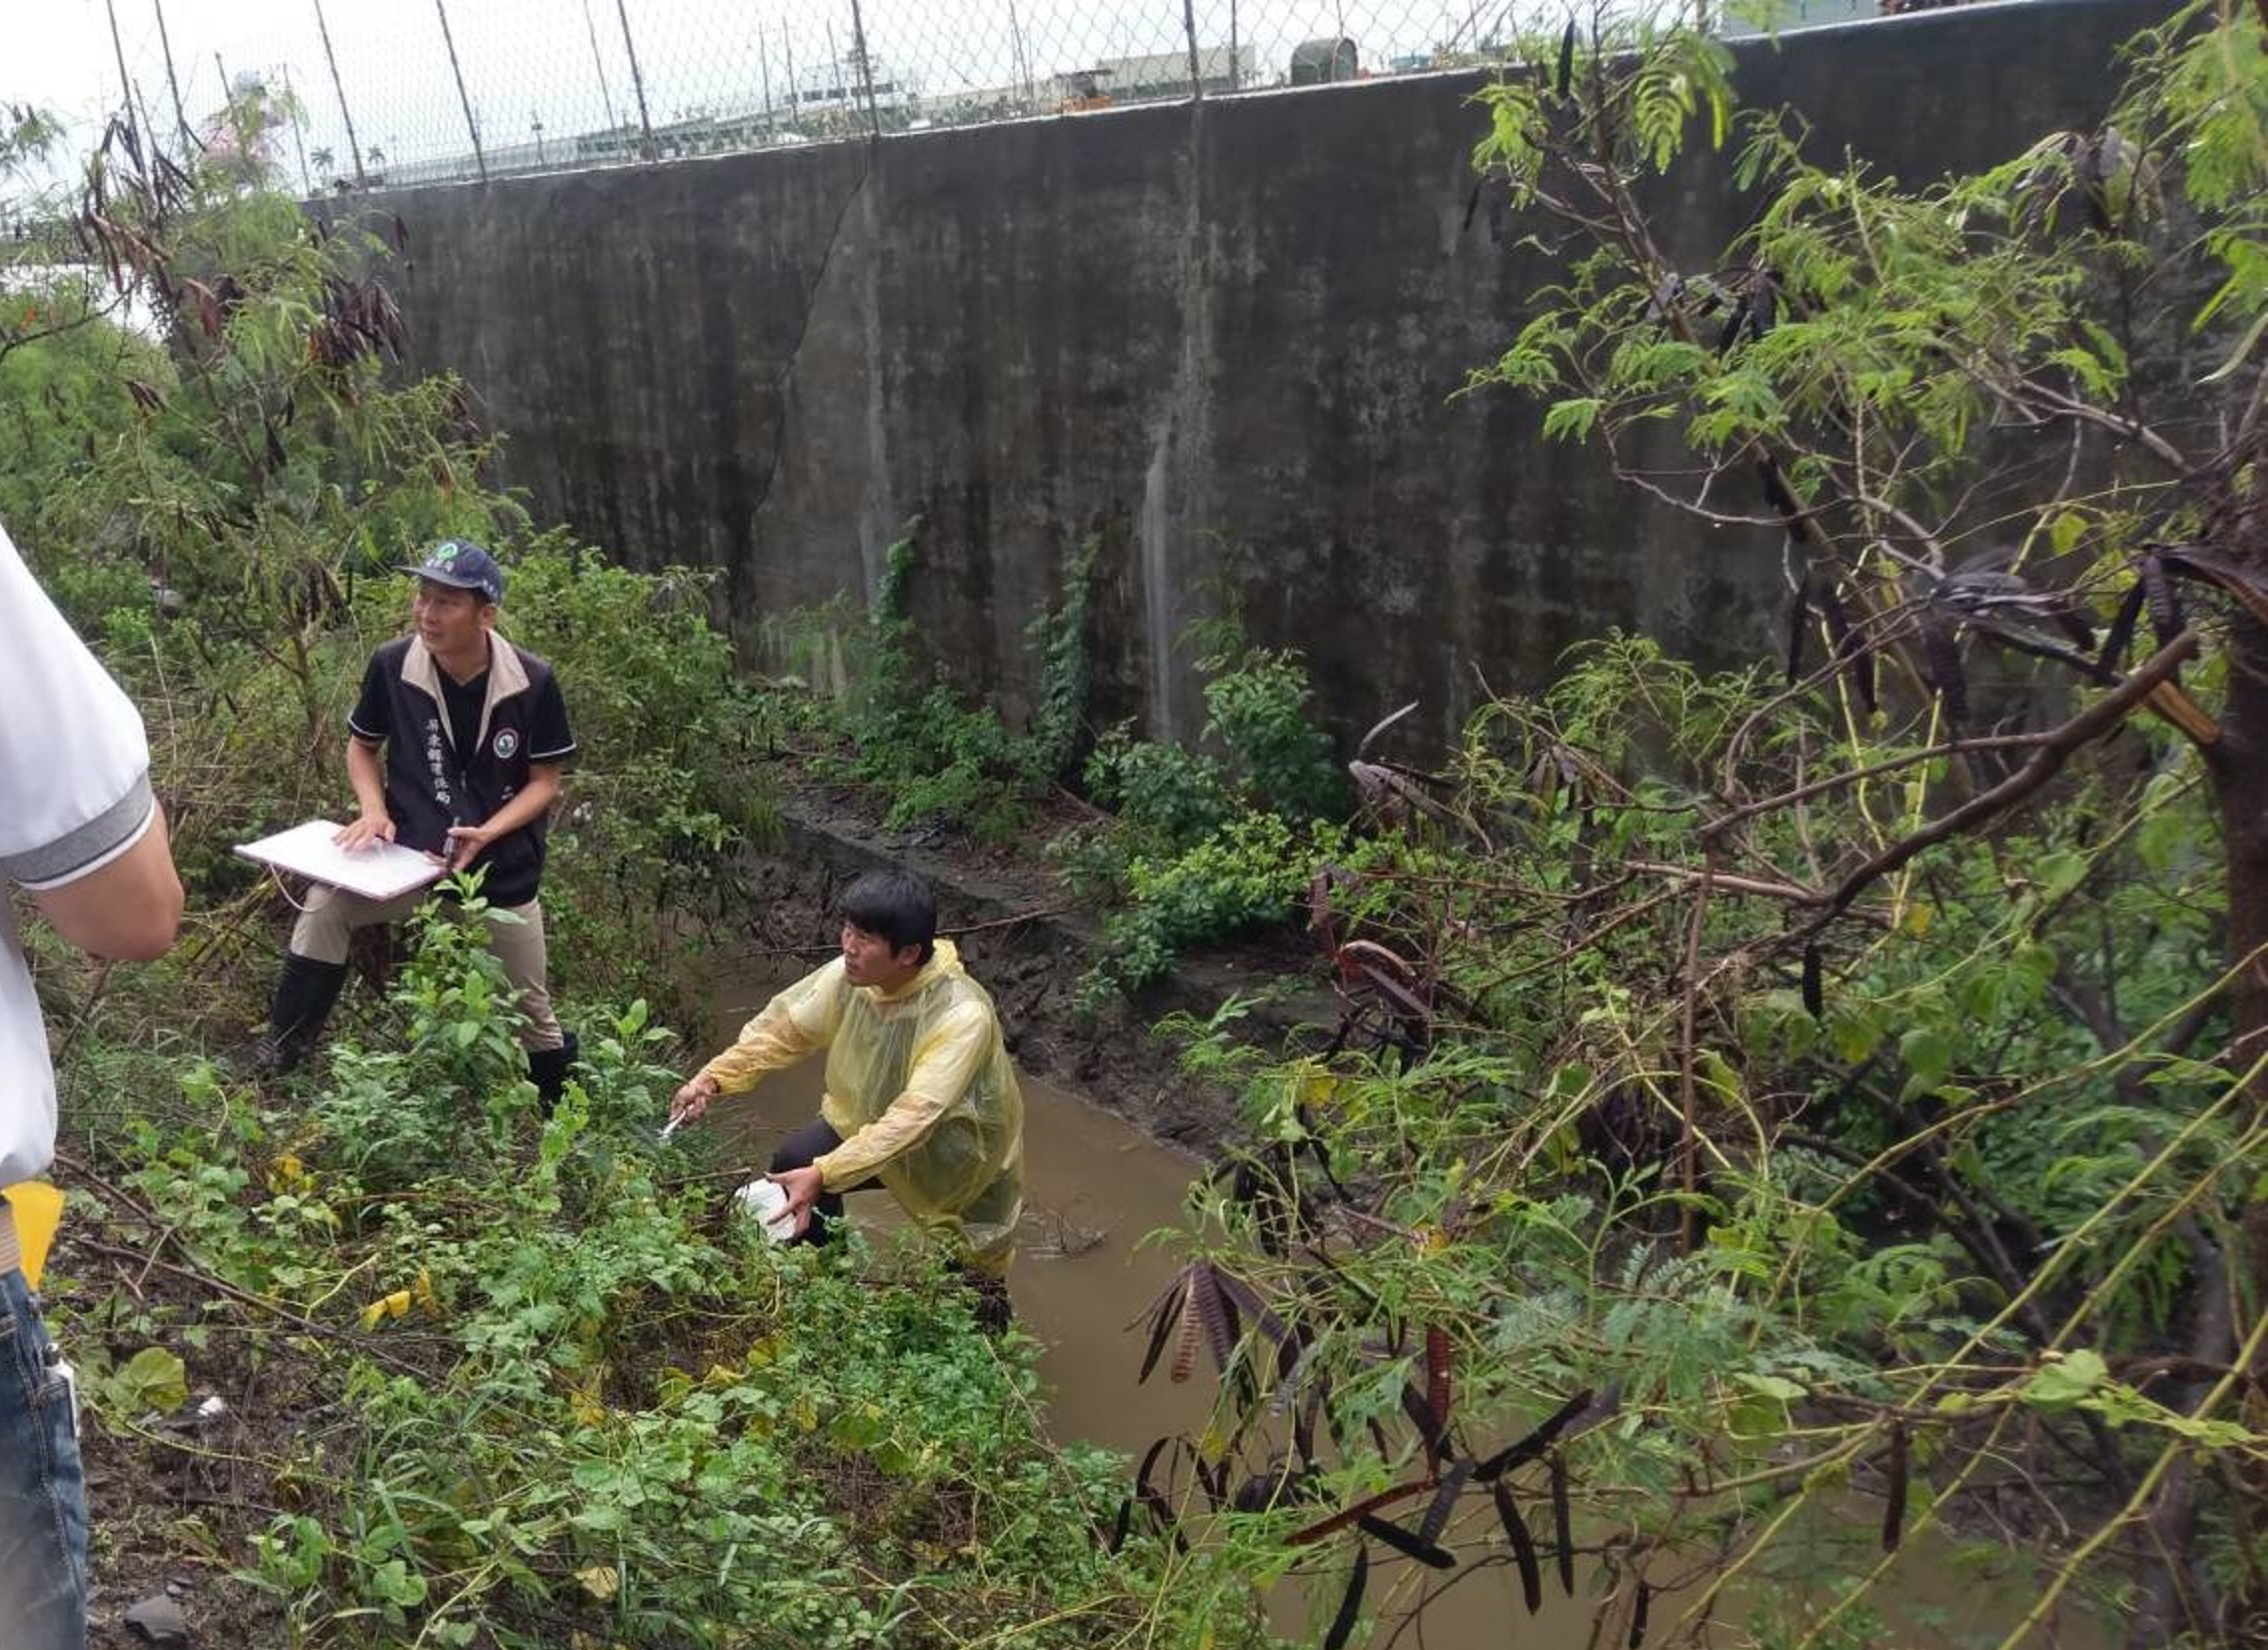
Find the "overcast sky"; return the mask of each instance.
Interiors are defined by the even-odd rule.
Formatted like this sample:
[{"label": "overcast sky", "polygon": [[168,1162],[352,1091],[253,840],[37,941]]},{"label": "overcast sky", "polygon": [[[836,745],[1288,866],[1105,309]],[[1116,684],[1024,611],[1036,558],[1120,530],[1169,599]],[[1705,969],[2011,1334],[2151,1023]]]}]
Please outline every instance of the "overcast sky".
[{"label": "overcast sky", "polygon": [[[1106,59],[1184,50],[1181,0],[860,0],[872,52],[883,69],[933,93],[1051,75]],[[538,122],[556,136],[636,119],[618,0],[443,0],[484,137],[491,145],[532,141]],[[852,50],[851,0],[622,0],[655,124],[697,111],[736,111],[761,105],[766,85],[782,101],[790,70],[802,78]],[[194,124],[221,102],[221,70],[289,82],[306,110],[305,146],[346,155],[345,124],[317,31],[315,0],[114,0],[126,66],[154,123],[173,124],[157,8],[161,5],[185,112]],[[322,0],[359,144],[404,161],[465,151],[467,136],[434,0]],[[1342,33],[1358,40],[1366,67],[1489,31],[1501,0],[1195,0],[1201,42],[1225,47],[1233,24],[1265,82],[1279,77],[1299,40]],[[87,136],[118,106],[120,77],[104,0],[9,0],[0,101],[34,103],[62,114]]]}]

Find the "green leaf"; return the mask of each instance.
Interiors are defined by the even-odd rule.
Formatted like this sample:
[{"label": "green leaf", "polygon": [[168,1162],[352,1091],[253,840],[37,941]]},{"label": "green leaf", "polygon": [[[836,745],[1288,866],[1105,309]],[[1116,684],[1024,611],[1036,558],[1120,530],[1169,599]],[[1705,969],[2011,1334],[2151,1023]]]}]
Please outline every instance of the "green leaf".
[{"label": "green leaf", "polygon": [[2218,384],[2233,376],[2242,369],[2268,329],[2268,310],[2264,310],[2254,321],[2243,337],[2221,366],[2199,381],[2204,385]]},{"label": "green leaf", "polygon": [[370,1589],[379,1598],[405,1608],[422,1603],[427,1596],[428,1584],[422,1574],[410,1570],[405,1560],[395,1557],[378,1566],[370,1572]]},{"label": "green leaf", "polygon": [[105,1383],[105,1393],[114,1406],[124,1412],[135,1414],[176,1409],[187,1401],[188,1390],[185,1365],[179,1356],[161,1347],[153,1346],[140,1350]]},{"label": "green leaf", "polygon": [[1733,1378],[1737,1383],[1756,1393],[1785,1402],[1795,1401],[1805,1396],[1806,1390],[1802,1385],[1783,1376],[1738,1371]]},{"label": "green leaf", "polygon": [[2098,1388],[2107,1378],[2107,1366],[2099,1353],[2089,1349],[2079,1349],[2043,1366],[2030,1377],[2020,1394],[2023,1401],[2033,1407],[2052,1412],[2072,1408]]},{"label": "green leaf", "polygon": [[1906,1087],[1908,1094],[1922,1093],[1933,1089],[1951,1068],[1953,1047],[1941,1031],[1929,1026],[1917,1026],[1903,1033],[1899,1042],[1899,1057],[1909,1074]]},{"label": "green leaf", "polygon": [[1878,1015],[1870,1005],[1855,1005],[1855,999],[1845,999],[1853,1001],[1853,1005],[1835,1014],[1828,1031],[1836,1056],[1845,1063],[1857,1063],[1873,1053],[1882,1040],[1884,1028]]},{"label": "green leaf", "polygon": [[1543,432],[1548,439],[1582,440],[1588,437],[1595,426],[1602,404],[1599,398],[1572,398],[1557,402],[1548,411],[1543,424]]},{"label": "green leaf", "polygon": [[2045,897],[2051,899],[2059,897],[2076,888],[2085,877],[2089,868],[2089,861],[2085,855],[2069,849],[2057,849],[2040,854],[2032,863],[2032,875]]}]

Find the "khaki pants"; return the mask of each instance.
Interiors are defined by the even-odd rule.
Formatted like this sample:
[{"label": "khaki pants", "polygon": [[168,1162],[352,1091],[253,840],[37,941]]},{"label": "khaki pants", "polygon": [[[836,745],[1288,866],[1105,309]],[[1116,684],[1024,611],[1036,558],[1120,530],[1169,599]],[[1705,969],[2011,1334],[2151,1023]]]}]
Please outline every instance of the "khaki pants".
[{"label": "khaki pants", "polygon": [[[562,1048],[566,1037],[553,1009],[548,988],[548,953],[541,900],[534,899],[517,906],[499,908],[522,920],[490,923],[488,942],[520,994],[517,1005],[529,1022],[519,1035],[523,1046],[531,1052]],[[290,951],[316,961],[343,964],[348,958],[351,931],[375,923],[391,924],[408,918],[431,894],[421,889],[381,902],[325,885],[313,886],[292,933]]]}]

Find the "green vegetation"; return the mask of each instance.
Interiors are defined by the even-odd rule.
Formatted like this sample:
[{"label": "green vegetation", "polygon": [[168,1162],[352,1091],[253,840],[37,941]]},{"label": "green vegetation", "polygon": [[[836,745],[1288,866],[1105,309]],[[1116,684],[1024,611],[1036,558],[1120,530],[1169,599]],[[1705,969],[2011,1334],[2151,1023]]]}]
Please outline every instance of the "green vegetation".
[{"label": "green vegetation", "polygon": [[586,1014],[581,1076],[549,1120],[522,1076],[501,967],[477,941],[478,901],[461,921],[431,918],[367,1044],[337,1048],[330,1075],[294,1105],[270,1105],[196,1058],[165,1062],[110,1108],[73,1106],[74,1130],[95,1150],[125,1148],[103,1228],[231,1293],[151,1306],[117,1288],[71,1315],[77,1345],[154,1348],[89,1369],[101,1426],[146,1437],[144,1412],[180,1405],[188,1389],[252,1380],[305,1392],[318,1425],[253,1439],[254,1506],[191,1510],[167,1535],[270,1598],[274,1642],[555,1646],[577,1635],[620,1644],[962,1645],[1062,1611],[1061,1644],[1113,1643],[1142,1620],[1164,1547],[1140,1542],[1113,1556],[1100,1542],[1121,1492],[1116,1458],[1039,1441],[1029,1363],[973,1330],[965,1291],[918,1255],[895,1260],[878,1291],[861,1260],[772,1249],[745,1222],[717,1218],[715,1177],[651,1134],[675,1079],[642,1005]]},{"label": "green vegetation", "polygon": [[[1316,882],[1311,914],[1338,966],[1343,1016],[1285,1050],[1241,1041],[1237,1008],[1182,1026],[1197,1066],[1240,1086],[1254,1145],[1215,1179],[1214,1234],[1155,1313],[1152,1351],[1210,1346],[1222,1374],[1211,1479],[1158,1521],[1221,1502],[1258,1512],[1287,1550],[1335,1552],[1348,1588],[1328,1643],[1347,1643],[1386,1559],[1512,1565],[1533,1611],[1557,1587],[1587,1596],[1600,1642],[2032,1645],[2092,1631],[2137,1646],[2257,1643],[2268,1617],[2268,831],[2267,328],[2268,14],[2207,3],[2135,42],[2114,126],[2053,136],[1991,171],[1915,188],[1809,152],[1799,112],[1739,109],[1724,48],[1662,10],[1601,15],[1519,43],[1523,71],[1491,88],[1479,164],[1565,260],[1481,388],[1541,397],[1544,426],[1694,523],[1778,533],[1798,589],[1779,668],[1708,678],[1621,637],[1580,651],[1549,692],[1483,706],[1437,782],[1387,788],[1417,822]],[[1724,167],[1755,204],[1746,230],[1697,266],[1668,261],[1694,239],[1655,177]],[[1952,1565],[1971,1591],[1950,1617],[1917,1604]],[[1272,1416],[1292,1419],[1293,1446],[1240,1444]],[[2192,251],[2205,279],[2163,280]]]},{"label": "green vegetation", "polygon": [[[1165,976],[1181,951],[1283,923],[1322,864],[1348,851],[1348,788],[1326,737],[1309,718],[1312,690],[1298,654],[1252,647],[1235,617],[1191,628],[1208,712],[1201,750],[1141,740],[1125,725],[1094,736],[1089,724],[1092,668],[1089,612],[1097,544],[1089,540],[1066,560],[1064,601],[1032,625],[1029,644],[1038,664],[1038,708],[1027,731],[1013,732],[990,705],[971,705],[922,651],[910,604],[919,567],[916,538],[910,532],[890,547],[863,643],[847,666],[841,695],[814,694],[803,681],[774,688],[786,701],[773,718],[815,740],[818,771],[857,782],[886,802],[885,825],[969,830],[980,842],[1005,842],[1048,814],[1076,770],[1092,815],[1056,830],[1047,849],[1078,896],[1106,907],[1106,955],[1082,984],[1083,1003],[1097,1009]],[[836,616],[818,614],[780,630],[804,639],[830,635]],[[829,651],[806,640],[786,648],[819,664]]]},{"label": "green vegetation", "polygon": [[[146,702],[208,919],[179,958],[120,983],[57,960],[50,971],[80,1177],[103,1203],[70,1297],[100,1426],[152,1453],[253,1463],[168,1536],[265,1599],[282,1640],[355,1643],[1238,1644],[1257,1641],[1255,1587],[1322,1566],[1345,1590],[1308,1635],[1333,1650],[1482,1564],[1581,1600],[1600,1643],[2018,1646],[2117,1633],[2138,1647],[2255,1644],[2268,1620],[2268,18],[2207,3],[2136,42],[2114,127],[2056,136],[1984,173],[1913,188],[1806,152],[1797,114],[1738,107],[1722,47],[1670,16],[1621,12],[1533,39],[1486,101],[1485,182],[1549,225],[1566,269],[1477,387],[1536,398],[1544,427],[1695,522],[1779,535],[1795,584],[1784,658],[1710,677],[1625,636],[1579,649],[1547,690],[1481,705],[1436,774],[1356,759],[1360,813],[1312,720],[1302,665],[1222,625],[1197,632],[1208,724],[1194,750],[1089,726],[1092,545],[1069,555],[1027,729],[960,697],[919,643],[916,538],[896,548],[863,635],[822,645],[828,617],[781,622],[809,688],[733,689],[689,578],[634,578],[539,533],[479,484],[480,441],[446,387],[387,380],[382,305],[292,219],[240,192],[183,202],[121,170],[174,296],[162,349],[89,324],[0,351],[58,413],[0,430],[36,477],[0,501]],[[1176,1025],[1191,1065],[1239,1094],[1248,1138],[1203,1184],[1186,1267],[1154,1308],[1142,1374],[1219,1377],[1211,1424],[1149,1453],[1128,1493],[1109,1462],[1038,1440],[1022,1347],[988,1348],[945,1279],[899,1257],[860,1273],[769,1253],[717,1220],[703,1165],[655,1147],[663,923],[699,906],[706,864],[769,818],[749,762],[774,741],[888,799],[892,821],[1004,837],[1046,825],[1074,892],[1107,908],[1090,1002],[1159,977],[1184,947],[1305,915],[1338,991],[1337,1019],[1263,1043],[1241,1003]],[[198,1051],[260,902],[216,844],[322,796],[353,661],[390,616],[380,568],[444,524],[493,534],[543,604],[541,645],[598,684],[585,718],[651,768],[587,777],[665,806],[568,822],[562,898],[586,1010],[587,1075],[552,1120],[536,1117],[490,961],[458,922],[429,923],[391,996],[306,1089],[281,1101],[235,1087]],[[197,1367],[306,1396],[304,1434],[184,1447],[145,1417],[179,1403]],[[1671,264],[1660,173],[1722,166],[1757,211],[1704,265]],[[1948,1620],[1916,1602],[1949,1573],[1971,1588]]]},{"label": "green vegetation", "polygon": [[[85,275],[49,270],[0,333],[0,512],[37,572],[142,706],[193,910],[182,944],[161,964],[124,971],[88,964],[30,925],[57,1048],[72,1215],[49,1279],[52,1316],[85,1371],[90,1447],[105,1476],[95,1530],[98,1575],[194,1572],[204,1609],[240,1644],[374,1646],[939,1646],[1258,1642],[1251,1590],[1231,1575],[1183,1587],[1170,1538],[1113,1535],[1124,1463],[1042,1436],[1030,1341],[977,1333],[963,1286],[920,1252],[778,1252],[728,1213],[729,1172],[687,1145],[656,1143],[679,1049],[647,1004],[686,1006],[684,959],[731,900],[733,854],[775,827],[766,765],[784,708],[738,683],[697,574],[635,575],[537,523],[483,481],[490,445],[455,382],[403,374],[385,245],[318,229],[235,158],[186,173],[114,132],[69,211],[99,255]],[[370,649],[405,623],[403,563],[440,534],[479,535],[510,569],[505,630],[558,665],[582,747],[545,884],[556,982],[581,1037],[581,1063],[555,1115],[540,1112],[500,965],[480,941],[493,913],[473,885],[414,923],[406,960],[352,1010],[319,1066],[280,1091],[231,1074],[273,982],[280,901],[229,844],[340,805],[345,714]],[[1015,750],[1033,785],[1076,763],[1079,726],[1059,716]],[[1085,655],[1040,637],[1072,705]],[[923,737],[913,701],[874,708],[875,727]],[[46,142],[36,121],[5,144]]]}]

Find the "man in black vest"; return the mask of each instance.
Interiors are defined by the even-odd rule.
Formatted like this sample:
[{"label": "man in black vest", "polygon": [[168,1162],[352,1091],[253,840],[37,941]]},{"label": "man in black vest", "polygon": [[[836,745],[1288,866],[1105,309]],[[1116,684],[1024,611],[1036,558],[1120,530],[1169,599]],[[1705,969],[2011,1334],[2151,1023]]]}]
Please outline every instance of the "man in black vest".
[{"label": "man in black vest", "polygon": [[[494,634],[506,581],[488,551],[466,540],[439,543],[420,566],[399,570],[417,577],[413,634],[383,646],[372,656],[350,724],[345,763],[361,814],[336,836],[349,849],[389,840],[425,851],[454,870],[485,867],[483,893],[491,905],[519,919],[491,923],[490,942],[519,992],[532,1077],[549,1106],[560,1094],[574,1048],[551,1007],[540,886],[550,812],[560,792],[564,764],[576,748],[550,664]],[[403,919],[428,895],[420,891],[382,902],[318,884],[295,926],[258,1059],[267,1070],[289,1071],[309,1054],[345,981],[350,933],[359,926]]]}]

